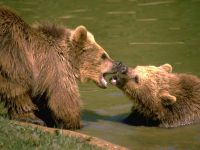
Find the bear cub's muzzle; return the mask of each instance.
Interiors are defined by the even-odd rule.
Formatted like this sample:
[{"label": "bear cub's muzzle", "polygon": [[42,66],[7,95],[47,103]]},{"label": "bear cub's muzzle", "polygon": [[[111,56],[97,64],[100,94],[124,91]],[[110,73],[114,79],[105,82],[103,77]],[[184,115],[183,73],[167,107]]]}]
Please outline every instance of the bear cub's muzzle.
[{"label": "bear cub's muzzle", "polygon": [[118,61],[117,60],[114,64],[113,71],[115,73],[126,74],[128,71],[128,67],[123,64],[122,62]]},{"label": "bear cub's muzzle", "polygon": [[121,62],[118,62],[116,69],[116,74],[109,79],[111,80],[109,80],[111,84],[119,87],[123,86],[123,85],[125,81],[122,77],[122,76],[126,76],[128,72],[128,67]]}]

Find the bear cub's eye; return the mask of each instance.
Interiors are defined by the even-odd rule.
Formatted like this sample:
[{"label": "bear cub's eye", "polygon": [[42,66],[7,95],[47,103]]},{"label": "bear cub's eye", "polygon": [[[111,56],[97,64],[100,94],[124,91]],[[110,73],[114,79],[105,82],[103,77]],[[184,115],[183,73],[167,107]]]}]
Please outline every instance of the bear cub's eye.
[{"label": "bear cub's eye", "polygon": [[101,57],[103,60],[107,59],[107,56],[104,52],[101,56]]},{"label": "bear cub's eye", "polygon": [[139,84],[139,77],[140,76],[136,75],[131,79],[133,79],[135,83]]}]

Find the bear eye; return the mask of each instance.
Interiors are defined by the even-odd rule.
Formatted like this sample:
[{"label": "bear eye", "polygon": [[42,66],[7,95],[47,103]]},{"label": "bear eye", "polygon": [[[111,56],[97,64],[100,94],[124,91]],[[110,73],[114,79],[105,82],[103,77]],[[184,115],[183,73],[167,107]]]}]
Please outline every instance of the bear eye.
[{"label": "bear eye", "polygon": [[101,57],[103,60],[107,59],[107,56],[104,52],[101,56]]},{"label": "bear eye", "polygon": [[82,52],[86,52],[87,50],[87,48],[82,48]]},{"label": "bear eye", "polygon": [[136,82],[135,83],[139,84],[139,76],[137,75],[132,79]]}]

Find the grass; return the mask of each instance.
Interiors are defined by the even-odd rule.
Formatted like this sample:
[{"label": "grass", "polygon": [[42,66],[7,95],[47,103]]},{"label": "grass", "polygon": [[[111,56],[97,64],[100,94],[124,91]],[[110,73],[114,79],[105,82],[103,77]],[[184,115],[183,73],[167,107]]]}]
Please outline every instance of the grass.
[{"label": "grass", "polygon": [[18,125],[15,124],[14,121],[8,120],[5,116],[5,111],[2,111],[1,105],[0,107],[0,149],[5,150],[19,150],[17,149],[24,150],[28,150],[26,149],[33,150],[31,149],[38,150],[42,150],[46,149],[51,150],[67,150],[99,150],[99,148],[90,145],[86,142],[83,142],[77,139],[69,137],[62,135],[57,132],[53,134],[47,133],[35,128],[30,127],[26,127]]}]

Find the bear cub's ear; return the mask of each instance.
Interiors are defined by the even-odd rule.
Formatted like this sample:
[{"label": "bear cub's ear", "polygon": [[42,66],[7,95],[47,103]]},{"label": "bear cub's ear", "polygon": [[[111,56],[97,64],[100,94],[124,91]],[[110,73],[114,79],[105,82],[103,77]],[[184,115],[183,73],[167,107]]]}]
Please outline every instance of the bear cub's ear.
[{"label": "bear cub's ear", "polygon": [[86,27],[85,27],[81,25],[77,27],[73,32],[71,36],[71,40],[77,43],[82,43],[86,41],[87,39],[87,31]]},{"label": "bear cub's ear", "polygon": [[164,70],[169,73],[173,72],[172,71],[172,66],[169,64],[165,64],[159,67],[160,68]]},{"label": "bear cub's ear", "polygon": [[176,97],[172,95],[167,91],[162,91],[161,93],[160,91],[160,96],[162,105],[165,106],[173,105],[176,101]]}]

